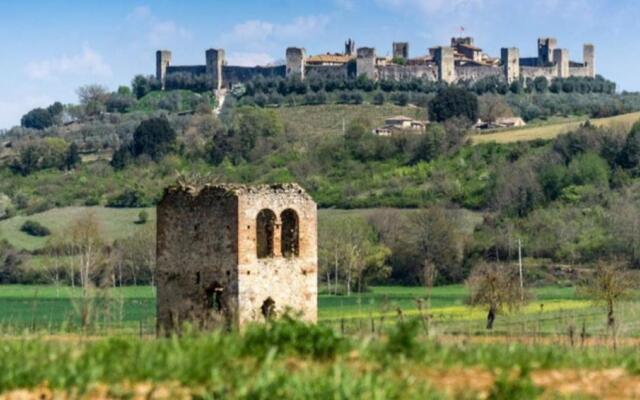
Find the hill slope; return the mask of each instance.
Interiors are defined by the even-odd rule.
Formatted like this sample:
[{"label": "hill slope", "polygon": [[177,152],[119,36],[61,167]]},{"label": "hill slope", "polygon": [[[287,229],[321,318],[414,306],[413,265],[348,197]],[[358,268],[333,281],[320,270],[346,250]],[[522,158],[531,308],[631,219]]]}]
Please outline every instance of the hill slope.
[{"label": "hill slope", "polygon": [[547,140],[555,138],[561,134],[569,132],[576,129],[582,124],[588,120],[594,125],[599,127],[620,128],[626,130],[632,125],[640,119],[640,112],[635,112],[606,118],[592,119],[584,118],[578,121],[564,122],[549,125],[512,129],[486,134],[479,134],[471,136],[473,144],[478,144],[491,142],[502,143],[509,143],[521,141],[529,141],[539,139]]}]

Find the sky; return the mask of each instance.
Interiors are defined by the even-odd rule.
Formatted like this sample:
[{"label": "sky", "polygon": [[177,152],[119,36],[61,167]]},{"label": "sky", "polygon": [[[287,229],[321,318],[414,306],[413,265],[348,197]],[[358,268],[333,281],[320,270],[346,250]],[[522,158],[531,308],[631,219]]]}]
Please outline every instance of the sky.
[{"label": "sky", "polygon": [[145,1],[103,0],[0,0],[0,130],[19,124],[22,115],[33,108],[47,106],[55,101],[77,103],[76,89],[84,84],[98,83],[114,90],[120,85],[128,85],[136,74],[155,74],[155,50],[172,49],[174,65],[204,64],[204,51],[209,48],[225,48],[229,65],[261,65],[281,61],[288,46],[305,47],[309,54],[342,51],[345,39],[353,37],[357,46],[375,47],[378,55],[389,55],[392,41],[408,41],[411,56],[425,54],[429,47],[448,44],[452,36],[474,36],[477,45],[490,55],[498,57],[501,47],[519,47],[521,56],[535,56],[537,37],[550,36],[558,38],[558,46],[569,49],[572,60],[582,61],[582,43],[591,42],[596,46],[596,64],[598,73],[618,83],[619,90],[640,91],[640,23],[639,0],[278,0],[212,0],[190,1],[149,0]]}]

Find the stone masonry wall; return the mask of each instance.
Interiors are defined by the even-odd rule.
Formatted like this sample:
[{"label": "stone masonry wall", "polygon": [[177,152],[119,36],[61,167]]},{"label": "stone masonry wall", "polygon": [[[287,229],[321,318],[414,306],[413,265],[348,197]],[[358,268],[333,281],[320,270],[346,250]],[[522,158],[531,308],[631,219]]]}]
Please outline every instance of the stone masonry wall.
[{"label": "stone masonry wall", "polygon": [[[234,324],[237,320],[237,295],[238,291],[237,260],[238,225],[237,220],[237,199],[224,191],[215,189],[204,189],[197,193],[175,188],[167,190],[157,209],[157,321],[159,332],[169,332],[180,327],[183,323],[189,321],[200,327],[207,327],[218,324]],[[207,290],[213,285],[220,285],[223,289],[221,295],[222,311],[219,316],[207,303]]]},{"label": "stone masonry wall", "polygon": [[286,72],[286,68],[283,64],[282,66],[264,67],[259,66],[255,67],[229,66],[222,66],[223,85],[230,88],[233,84],[246,82],[258,76],[271,77],[284,77]]},{"label": "stone masonry wall", "polygon": [[491,76],[504,76],[504,72],[502,68],[489,66],[456,66],[455,71],[456,81],[474,81]]},{"label": "stone masonry wall", "polygon": [[[239,224],[241,232],[238,246],[239,258],[238,280],[239,284],[239,319],[240,325],[253,321],[263,320],[261,305],[270,297],[275,303],[275,311],[278,316],[288,309],[300,314],[300,318],[315,323],[317,315],[317,207],[310,197],[301,190],[294,189],[283,193],[250,193],[239,198]],[[275,257],[257,259],[256,233],[256,216],[263,208],[273,211],[277,217],[274,243]],[[288,209],[294,210],[298,216],[299,238],[299,256],[287,258],[282,255],[280,229],[282,225],[282,212]]]},{"label": "stone masonry wall", "polygon": [[545,67],[536,67],[520,66],[520,74],[523,79],[529,78],[534,79],[540,76],[544,77],[550,81],[556,77],[557,77],[557,69],[555,66]]},{"label": "stone masonry wall", "polygon": [[[178,329],[187,321],[201,328],[221,327],[226,328],[241,327],[248,322],[264,321],[263,305],[268,298],[273,302],[275,314],[280,315],[288,309],[305,320],[315,322],[317,317],[317,206],[298,184],[249,187],[236,185],[206,186],[200,190],[186,187],[168,188],[157,209],[157,323],[159,333],[168,333]],[[273,255],[265,258],[257,258],[258,214],[264,209],[273,211],[276,217],[273,232]],[[290,216],[292,211],[297,214],[298,255],[283,256],[281,248],[283,214],[286,209]]]},{"label": "stone masonry wall", "polygon": [[406,79],[419,78],[431,81],[438,81],[438,70],[436,65],[402,65],[390,64],[383,66],[378,66],[377,68],[379,79],[388,80],[402,80]]},{"label": "stone masonry wall", "polygon": [[591,72],[589,68],[587,67],[569,67],[569,74],[570,76],[581,77],[591,77]]},{"label": "stone masonry wall", "polygon": [[202,75],[206,73],[206,68],[205,64],[200,66],[171,66],[167,67],[166,72],[167,75],[174,73],[187,73],[195,75]]}]

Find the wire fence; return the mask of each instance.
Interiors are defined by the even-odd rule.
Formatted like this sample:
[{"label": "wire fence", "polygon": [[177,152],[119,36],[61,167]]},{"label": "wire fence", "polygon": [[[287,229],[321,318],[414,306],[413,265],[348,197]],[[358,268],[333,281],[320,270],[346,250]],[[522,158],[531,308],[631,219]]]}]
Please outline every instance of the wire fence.
[{"label": "wire fence", "polygon": [[[404,305],[390,304],[344,306],[336,303],[328,310],[321,310],[319,324],[325,325],[344,335],[386,335],[397,322],[412,319],[418,320],[423,328],[422,334],[432,337],[496,336],[528,338],[565,338],[571,341],[614,336],[628,338],[640,338],[640,302],[621,302],[616,310],[617,322],[614,330],[607,325],[606,311],[600,307],[567,308],[551,311],[517,312],[498,315],[494,328],[490,331],[486,329],[486,321],[480,312],[464,314],[448,314],[444,310],[424,308],[418,300],[412,308],[407,301]],[[49,335],[82,334],[94,336],[123,335],[134,335],[142,337],[156,337],[155,298],[107,298],[93,299],[90,305],[89,317],[83,321],[83,307],[76,300],[65,298],[0,298],[0,334],[9,335],[32,334]]]}]

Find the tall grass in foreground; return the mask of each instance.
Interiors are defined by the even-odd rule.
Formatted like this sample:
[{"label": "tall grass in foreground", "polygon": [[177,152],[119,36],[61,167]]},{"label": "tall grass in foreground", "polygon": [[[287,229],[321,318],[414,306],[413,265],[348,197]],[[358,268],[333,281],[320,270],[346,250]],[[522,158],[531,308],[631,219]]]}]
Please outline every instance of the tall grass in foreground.
[{"label": "tall grass in foreground", "polygon": [[179,337],[149,340],[132,337],[114,337],[96,340],[53,340],[45,338],[17,339],[0,339],[0,393],[17,388],[33,388],[45,383],[49,388],[84,393],[97,384],[106,385],[114,396],[127,385],[146,383],[157,385],[172,383],[184,388],[197,398],[319,398],[418,399],[441,398],[443,394],[433,390],[434,380],[425,378],[426,371],[468,368],[480,368],[490,371],[498,376],[490,392],[497,398],[508,393],[532,393],[536,390],[529,382],[528,371],[561,368],[600,368],[623,367],[631,374],[640,374],[640,353],[624,349],[614,352],[604,347],[577,348],[542,345],[523,345],[498,342],[491,344],[446,344],[424,338],[420,333],[420,321],[411,319],[395,324],[386,337],[372,338],[344,337],[325,327],[306,324],[287,318],[269,324],[250,327],[244,334],[191,332]]}]

